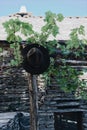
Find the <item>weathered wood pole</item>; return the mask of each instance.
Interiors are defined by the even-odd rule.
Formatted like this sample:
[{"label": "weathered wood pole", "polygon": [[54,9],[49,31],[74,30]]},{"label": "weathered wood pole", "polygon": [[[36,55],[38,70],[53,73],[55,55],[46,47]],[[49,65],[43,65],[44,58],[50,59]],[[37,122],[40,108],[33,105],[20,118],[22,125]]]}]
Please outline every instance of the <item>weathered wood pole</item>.
[{"label": "weathered wood pole", "polygon": [[38,44],[30,44],[29,46],[29,44],[23,49],[23,53],[22,51],[24,57],[23,66],[23,67],[28,73],[28,80],[29,88],[30,104],[30,130],[39,130],[38,115],[38,97],[37,86],[37,82],[36,78],[37,80],[36,74],[41,74],[46,71],[50,64],[50,57],[47,49],[42,46]]},{"label": "weathered wood pole", "polygon": [[37,79],[36,75],[33,75],[28,73],[28,79],[29,83],[28,81],[29,85],[29,90],[30,104],[30,130],[39,130],[38,114],[38,96],[37,83]]}]

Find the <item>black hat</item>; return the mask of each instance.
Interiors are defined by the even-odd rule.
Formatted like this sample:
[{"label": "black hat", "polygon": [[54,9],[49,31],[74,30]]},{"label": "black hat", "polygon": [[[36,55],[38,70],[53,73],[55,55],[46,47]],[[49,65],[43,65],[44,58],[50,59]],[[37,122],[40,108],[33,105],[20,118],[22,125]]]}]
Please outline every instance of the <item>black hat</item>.
[{"label": "black hat", "polygon": [[24,49],[23,47],[22,54],[24,58],[23,63],[23,67],[28,73],[35,74],[40,74],[46,71],[48,68],[50,64],[50,57],[47,49],[42,46],[38,44],[27,44],[27,45]]}]

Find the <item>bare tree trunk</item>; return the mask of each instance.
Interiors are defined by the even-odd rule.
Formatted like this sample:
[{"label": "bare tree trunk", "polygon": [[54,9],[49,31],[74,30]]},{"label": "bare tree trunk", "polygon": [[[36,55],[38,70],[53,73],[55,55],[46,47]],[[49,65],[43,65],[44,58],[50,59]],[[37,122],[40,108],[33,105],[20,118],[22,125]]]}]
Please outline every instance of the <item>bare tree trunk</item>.
[{"label": "bare tree trunk", "polygon": [[37,87],[37,83],[36,79],[37,79],[36,75],[32,75],[28,74],[28,79],[29,83],[28,81],[29,85],[29,89],[30,103],[30,130],[39,130],[38,116],[38,94]]}]

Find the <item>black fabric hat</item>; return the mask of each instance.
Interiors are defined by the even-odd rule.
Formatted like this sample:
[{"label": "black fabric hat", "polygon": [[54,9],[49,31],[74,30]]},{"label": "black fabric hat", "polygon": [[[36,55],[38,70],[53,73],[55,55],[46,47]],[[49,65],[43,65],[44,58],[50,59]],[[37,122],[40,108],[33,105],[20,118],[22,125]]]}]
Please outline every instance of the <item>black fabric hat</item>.
[{"label": "black fabric hat", "polygon": [[22,54],[24,58],[23,63],[23,67],[28,73],[33,74],[41,74],[47,70],[50,64],[50,57],[47,49],[40,45],[36,44],[28,44],[24,49],[23,47]]}]

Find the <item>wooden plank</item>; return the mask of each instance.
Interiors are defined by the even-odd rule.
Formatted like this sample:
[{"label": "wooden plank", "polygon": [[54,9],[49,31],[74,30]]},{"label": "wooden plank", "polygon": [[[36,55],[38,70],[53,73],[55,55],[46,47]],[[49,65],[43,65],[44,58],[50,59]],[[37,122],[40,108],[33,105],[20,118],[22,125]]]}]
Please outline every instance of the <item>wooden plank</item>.
[{"label": "wooden plank", "polygon": [[62,59],[59,60],[58,58],[56,61],[56,64],[60,65],[59,64],[65,65],[64,64],[66,63],[68,65],[78,66],[79,65],[83,66],[87,66],[87,61],[86,60],[82,61],[84,60],[74,60]]}]

